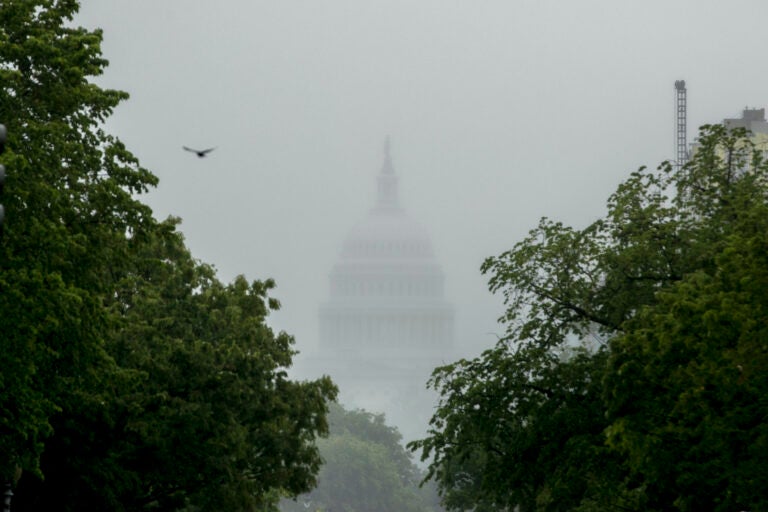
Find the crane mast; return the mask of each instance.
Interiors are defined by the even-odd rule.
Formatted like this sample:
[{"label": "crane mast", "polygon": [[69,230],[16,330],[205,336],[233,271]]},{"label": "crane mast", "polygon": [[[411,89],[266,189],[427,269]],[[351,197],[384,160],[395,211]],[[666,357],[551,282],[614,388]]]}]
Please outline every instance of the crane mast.
[{"label": "crane mast", "polygon": [[676,164],[679,170],[688,160],[687,137],[687,94],[686,85],[684,80],[675,80],[676,98]]}]

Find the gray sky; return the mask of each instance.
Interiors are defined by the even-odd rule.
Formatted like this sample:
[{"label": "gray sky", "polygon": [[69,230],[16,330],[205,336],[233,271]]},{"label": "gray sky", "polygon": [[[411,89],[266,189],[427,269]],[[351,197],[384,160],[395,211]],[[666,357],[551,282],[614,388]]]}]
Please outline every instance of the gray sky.
[{"label": "gray sky", "polygon": [[[130,92],[131,99],[119,107],[108,126],[160,179],[160,187],[146,199],[160,218],[176,214],[194,256],[215,265],[226,282],[241,273],[252,279],[274,277],[283,308],[272,324],[295,335],[299,349],[315,347],[318,303],[327,296],[327,277],[348,229],[364,217],[372,203],[384,138],[389,133],[405,209],[432,232],[435,249],[447,275],[447,294],[457,308],[457,342],[470,354],[493,345],[502,299],[490,295],[478,268],[484,258],[509,248],[545,215],[580,227],[602,215],[608,194],[634,169],[674,157],[674,80],[685,79],[688,85],[689,141],[700,124],[739,116],[742,108],[768,105],[765,22],[768,8],[766,0],[580,0],[576,1],[334,0],[219,0],[85,0],[77,24],[105,29],[104,55],[111,63],[100,84]],[[219,148],[204,160],[181,150],[182,145]]]}]

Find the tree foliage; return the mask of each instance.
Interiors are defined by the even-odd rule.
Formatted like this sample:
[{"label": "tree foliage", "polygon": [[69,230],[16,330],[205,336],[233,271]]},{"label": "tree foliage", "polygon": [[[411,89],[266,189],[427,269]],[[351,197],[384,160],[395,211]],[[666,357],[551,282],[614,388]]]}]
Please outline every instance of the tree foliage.
[{"label": "tree foliage", "polygon": [[768,209],[765,204],[750,206],[748,215],[739,214],[730,233],[723,238],[711,271],[698,270],[688,275],[669,289],[659,292],[657,305],[642,310],[612,346],[611,364],[606,376],[606,399],[608,417],[614,420],[607,432],[609,443],[627,458],[628,464],[638,476],[638,488],[654,500],[647,505],[659,509],[671,502],[679,510],[760,510],[768,506],[768,428],[764,422],[768,408],[767,392],[768,348],[766,344],[768,305]]},{"label": "tree foliage", "polygon": [[19,467],[36,472],[43,439],[51,430],[48,418],[74,398],[73,391],[97,386],[99,370],[110,365],[101,335],[107,316],[100,299],[109,291],[111,274],[122,272],[128,235],[146,230],[152,222],[150,209],[132,196],[145,191],[157,182],[116,139],[103,132],[99,125],[126,95],[117,91],[99,89],[86,79],[100,74],[106,62],[100,56],[101,33],[67,26],[77,8],[76,1],[42,2],[8,0],[0,6],[0,117],[9,130],[5,164],[8,170],[4,201],[7,213],[4,234],[0,248],[2,271],[0,278],[0,331],[3,337],[2,364],[2,451],[0,471],[6,479]]},{"label": "tree foliage", "polygon": [[324,463],[319,474],[317,488],[293,501],[284,499],[280,507],[285,512],[302,512],[307,510],[361,512],[359,511],[381,512],[393,510],[409,512],[427,512],[437,510],[436,495],[430,487],[420,489],[418,485],[421,478],[421,472],[412,462],[409,454],[401,444],[401,437],[396,428],[386,425],[383,416],[360,410],[346,410],[335,402],[331,407],[329,419],[331,428],[329,437],[318,442]]},{"label": "tree foliage", "polygon": [[608,201],[607,215],[581,230],[546,219],[511,250],[483,263],[493,291],[502,293],[508,309],[502,318],[508,330],[498,345],[477,358],[436,369],[430,384],[443,396],[427,437],[410,445],[431,461],[428,477],[436,479],[447,505],[454,510],[727,510],[764,509],[766,461],[762,423],[767,413],[765,345],[760,335],[766,322],[762,262],[768,210],[767,163],[744,131],[727,132],[722,126],[705,126],[692,161],[680,170],[665,162],[655,172],[642,168],[622,183]]},{"label": "tree foliage", "polygon": [[8,0],[0,4],[0,118],[8,128],[9,140],[3,162],[9,170],[4,200],[7,213],[4,234],[0,242],[0,368],[0,479],[19,483],[14,490],[14,510],[252,510],[276,503],[277,490],[294,495],[312,488],[321,461],[314,440],[327,432],[327,401],[334,398],[337,390],[328,378],[303,383],[288,379],[285,371],[294,356],[292,337],[269,329],[266,316],[279,305],[269,294],[273,281],[248,281],[240,276],[228,285],[218,280],[212,267],[195,260],[186,248],[175,218],[159,223],[138,196],[158,182],[116,138],[104,132],[103,123],[126,93],[102,89],[89,81],[107,65],[100,52],[101,32],[71,26],[79,2],[72,0]]}]

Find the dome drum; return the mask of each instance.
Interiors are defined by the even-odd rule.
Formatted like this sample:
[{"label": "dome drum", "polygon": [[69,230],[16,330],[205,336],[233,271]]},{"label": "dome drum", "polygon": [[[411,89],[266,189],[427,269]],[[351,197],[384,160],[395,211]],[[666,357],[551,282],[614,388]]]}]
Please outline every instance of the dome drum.
[{"label": "dome drum", "polygon": [[388,350],[395,348],[407,351],[413,348],[425,350],[445,349],[451,346],[453,337],[452,326],[453,309],[448,306],[417,310],[410,308],[372,310],[361,308],[334,308],[321,312],[320,331],[321,340],[327,340],[322,349],[335,349],[354,348],[362,350],[381,348]]}]

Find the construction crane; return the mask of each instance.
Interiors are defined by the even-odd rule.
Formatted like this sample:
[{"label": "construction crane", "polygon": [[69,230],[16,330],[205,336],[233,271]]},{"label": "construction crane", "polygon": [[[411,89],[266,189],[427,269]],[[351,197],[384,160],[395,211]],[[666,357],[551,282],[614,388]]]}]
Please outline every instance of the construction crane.
[{"label": "construction crane", "polygon": [[687,91],[684,79],[675,81],[676,99],[676,164],[679,170],[687,162],[689,156],[687,142]]}]

